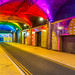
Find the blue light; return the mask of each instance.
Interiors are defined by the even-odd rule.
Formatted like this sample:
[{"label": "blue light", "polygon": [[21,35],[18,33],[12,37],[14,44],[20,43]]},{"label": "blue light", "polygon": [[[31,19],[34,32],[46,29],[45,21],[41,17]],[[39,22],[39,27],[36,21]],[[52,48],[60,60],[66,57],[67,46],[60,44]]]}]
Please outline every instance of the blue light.
[{"label": "blue light", "polygon": [[13,26],[7,25],[0,25],[0,30],[4,30],[9,31],[16,32],[16,30]]}]

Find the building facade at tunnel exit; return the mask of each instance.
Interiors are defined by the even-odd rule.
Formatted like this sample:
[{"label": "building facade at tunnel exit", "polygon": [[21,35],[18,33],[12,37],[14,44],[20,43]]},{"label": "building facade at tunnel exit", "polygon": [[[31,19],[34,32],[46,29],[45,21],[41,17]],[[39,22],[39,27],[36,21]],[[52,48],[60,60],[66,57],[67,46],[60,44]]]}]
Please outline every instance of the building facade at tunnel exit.
[{"label": "building facade at tunnel exit", "polygon": [[41,47],[54,50],[66,52],[73,53],[75,53],[75,46],[74,48],[75,40],[75,0],[60,0],[62,1],[58,0],[15,0],[17,1],[13,0],[4,0],[0,1],[0,42],[13,42],[29,45]]}]

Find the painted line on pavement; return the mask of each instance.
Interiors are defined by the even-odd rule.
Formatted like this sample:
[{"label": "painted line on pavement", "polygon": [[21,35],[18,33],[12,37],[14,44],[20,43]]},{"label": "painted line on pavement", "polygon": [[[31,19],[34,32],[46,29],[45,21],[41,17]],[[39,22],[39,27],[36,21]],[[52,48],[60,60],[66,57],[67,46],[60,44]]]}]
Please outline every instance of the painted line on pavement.
[{"label": "painted line on pavement", "polygon": [[[28,50],[27,52],[34,54],[35,55],[43,58],[45,59],[53,62],[63,66],[69,68],[69,69],[75,70],[75,67],[68,64],[63,63],[59,61],[50,58],[43,55],[41,55],[33,52],[29,52]],[[12,46],[14,46],[13,44]],[[16,48],[17,46],[15,46]],[[10,45],[10,44],[9,44]],[[21,49],[21,48],[20,49]],[[23,50],[23,49],[22,49]],[[26,50],[25,50],[26,51]]]},{"label": "painted line on pavement", "polygon": [[[25,75],[21,69],[12,61],[10,57],[6,54],[2,48],[1,49],[10,61],[12,62],[22,75]],[[0,47],[1,47],[1,46],[0,45]]]},{"label": "painted line on pavement", "polygon": [[30,72],[19,62],[10,54],[1,46],[1,48],[9,59],[14,63],[12,64],[15,64],[18,69],[22,74],[23,75],[34,75]]}]

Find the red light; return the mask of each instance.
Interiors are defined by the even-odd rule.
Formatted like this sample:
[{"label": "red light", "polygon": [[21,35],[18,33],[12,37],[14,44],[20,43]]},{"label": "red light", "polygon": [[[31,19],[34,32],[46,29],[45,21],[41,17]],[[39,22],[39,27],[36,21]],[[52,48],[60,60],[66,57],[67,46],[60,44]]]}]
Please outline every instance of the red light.
[{"label": "red light", "polygon": [[41,27],[43,30],[48,29],[46,28],[48,27],[45,26]]}]

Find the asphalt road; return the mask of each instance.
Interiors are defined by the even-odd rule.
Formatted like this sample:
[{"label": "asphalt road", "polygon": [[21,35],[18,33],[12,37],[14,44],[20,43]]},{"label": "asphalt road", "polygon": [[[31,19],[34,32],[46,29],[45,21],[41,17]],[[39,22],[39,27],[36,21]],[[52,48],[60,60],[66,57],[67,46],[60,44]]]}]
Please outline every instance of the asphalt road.
[{"label": "asphalt road", "polygon": [[75,75],[75,71],[73,70],[60,65],[53,62],[45,59],[36,55],[33,54],[22,50],[23,49],[19,49],[10,45],[2,43],[0,43],[0,45],[2,45],[4,49],[8,52],[16,59],[25,67],[34,75]]}]

